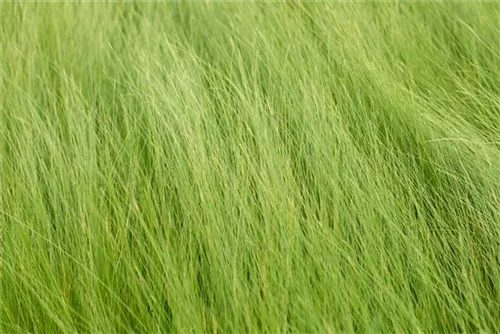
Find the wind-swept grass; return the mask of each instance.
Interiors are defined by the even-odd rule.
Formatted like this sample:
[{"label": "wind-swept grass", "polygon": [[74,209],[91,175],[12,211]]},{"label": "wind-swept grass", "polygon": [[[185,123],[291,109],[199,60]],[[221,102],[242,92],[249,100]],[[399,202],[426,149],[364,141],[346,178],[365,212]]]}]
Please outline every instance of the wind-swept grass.
[{"label": "wind-swept grass", "polygon": [[0,332],[5,333],[116,333],[265,332],[337,333],[500,332],[500,4],[494,3],[136,3],[129,2],[1,3],[1,81]]}]

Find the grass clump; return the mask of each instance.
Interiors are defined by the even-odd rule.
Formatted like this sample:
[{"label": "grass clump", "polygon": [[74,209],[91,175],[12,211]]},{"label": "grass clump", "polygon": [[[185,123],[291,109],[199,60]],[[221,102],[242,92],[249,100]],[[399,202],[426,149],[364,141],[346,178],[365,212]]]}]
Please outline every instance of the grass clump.
[{"label": "grass clump", "polygon": [[118,2],[98,3],[25,3],[1,2],[1,102],[0,123],[1,181],[0,328],[2,333],[67,333],[318,332],[500,332],[500,50],[500,5],[495,3],[149,3]]}]

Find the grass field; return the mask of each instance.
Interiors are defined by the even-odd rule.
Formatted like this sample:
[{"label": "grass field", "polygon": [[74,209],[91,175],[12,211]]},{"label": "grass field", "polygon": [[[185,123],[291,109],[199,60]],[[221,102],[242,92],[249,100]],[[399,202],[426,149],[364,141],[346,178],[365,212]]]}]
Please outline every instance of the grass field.
[{"label": "grass field", "polygon": [[129,2],[37,3],[1,2],[1,81],[0,332],[5,333],[258,333],[412,333],[500,333],[500,3],[133,3]]}]

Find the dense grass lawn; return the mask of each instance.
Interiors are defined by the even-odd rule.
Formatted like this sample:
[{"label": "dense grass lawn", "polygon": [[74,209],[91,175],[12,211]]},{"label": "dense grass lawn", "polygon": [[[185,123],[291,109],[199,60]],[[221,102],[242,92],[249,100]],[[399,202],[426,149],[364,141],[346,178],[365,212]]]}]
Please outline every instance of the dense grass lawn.
[{"label": "dense grass lawn", "polygon": [[500,332],[500,3],[107,3],[1,3],[1,193],[0,332],[5,333],[286,333],[361,333]]}]

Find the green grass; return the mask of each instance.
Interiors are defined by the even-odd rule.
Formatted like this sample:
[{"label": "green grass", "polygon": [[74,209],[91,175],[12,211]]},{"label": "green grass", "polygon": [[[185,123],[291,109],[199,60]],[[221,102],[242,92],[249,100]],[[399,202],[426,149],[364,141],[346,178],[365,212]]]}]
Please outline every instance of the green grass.
[{"label": "green grass", "polygon": [[345,333],[500,332],[500,3],[171,3],[1,3],[1,193],[0,332],[5,333],[216,333]]}]

